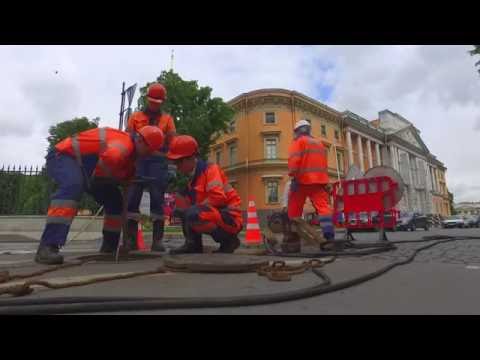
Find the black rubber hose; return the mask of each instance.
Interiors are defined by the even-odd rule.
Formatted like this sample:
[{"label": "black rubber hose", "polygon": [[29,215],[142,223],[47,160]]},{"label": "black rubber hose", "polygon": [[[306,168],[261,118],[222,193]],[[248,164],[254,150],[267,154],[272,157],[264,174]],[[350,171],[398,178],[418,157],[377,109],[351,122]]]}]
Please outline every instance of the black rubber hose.
[{"label": "black rubber hose", "polygon": [[[153,299],[145,298],[134,300],[119,301],[114,298],[109,302],[90,302],[84,303],[80,296],[76,303],[59,303],[43,305],[0,306],[0,315],[39,314],[58,314],[133,311],[177,309],[211,308],[222,307],[235,307],[271,304],[308,298],[348,288],[376,278],[398,266],[411,263],[419,252],[440,244],[465,239],[463,238],[449,238],[428,244],[415,250],[407,259],[395,262],[375,271],[356,278],[333,284],[325,283],[311,287],[274,294],[266,294],[228,297],[160,298]],[[50,299],[43,299],[50,302]]]}]

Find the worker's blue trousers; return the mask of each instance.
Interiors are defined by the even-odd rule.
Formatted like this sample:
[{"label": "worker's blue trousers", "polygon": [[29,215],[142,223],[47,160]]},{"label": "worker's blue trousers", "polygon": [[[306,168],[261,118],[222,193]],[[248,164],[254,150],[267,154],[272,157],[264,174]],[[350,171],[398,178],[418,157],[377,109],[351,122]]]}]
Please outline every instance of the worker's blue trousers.
[{"label": "worker's blue trousers", "polygon": [[118,244],[121,230],[122,196],[120,190],[114,185],[96,183],[94,179],[87,190],[86,176],[90,179],[98,160],[96,156],[87,156],[82,158],[85,171],[85,175],[76,160],[72,157],[52,151],[47,156],[47,174],[54,180],[58,187],[56,192],[52,195],[45,228],[41,237],[41,245],[51,245],[60,247],[65,244],[71,224],[76,214],[82,194],[88,191],[98,203],[104,206],[104,221],[103,232],[104,240],[114,245]]},{"label": "worker's blue trousers", "polygon": [[165,192],[168,185],[168,163],[166,158],[162,156],[151,156],[146,158],[137,160],[136,167],[136,177],[147,177],[154,178],[154,180],[148,184],[132,184],[129,189],[128,200],[128,211],[127,218],[138,221],[140,218],[140,205],[144,189],[148,187],[150,194],[150,216],[153,221],[160,220],[164,221],[164,208],[163,210]]}]

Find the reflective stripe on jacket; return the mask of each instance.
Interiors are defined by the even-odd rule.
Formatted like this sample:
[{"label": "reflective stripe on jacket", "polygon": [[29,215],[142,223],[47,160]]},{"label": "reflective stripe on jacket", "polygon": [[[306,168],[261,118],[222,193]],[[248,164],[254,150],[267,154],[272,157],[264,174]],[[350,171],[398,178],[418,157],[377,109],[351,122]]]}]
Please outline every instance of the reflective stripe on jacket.
[{"label": "reflective stripe on jacket", "polygon": [[324,184],[329,182],[328,171],[327,150],[320,140],[307,135],[303,135],[294,140],[289,149],[289,156],[288,163],[289,175],[294,177],[299,184]]}]

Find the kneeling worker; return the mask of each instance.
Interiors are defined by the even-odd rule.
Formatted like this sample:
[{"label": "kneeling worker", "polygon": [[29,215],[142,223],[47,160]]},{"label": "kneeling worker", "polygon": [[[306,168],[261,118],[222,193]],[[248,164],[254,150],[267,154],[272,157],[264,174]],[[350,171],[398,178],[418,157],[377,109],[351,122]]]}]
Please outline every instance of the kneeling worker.
[{"label": "kneeling worker", "polygon": [[232,253],[240,244],[238,237],[243,225],[243,221],[240,208],[241,200],[236,190],[229,184],[226,176],[217,164],[211,164],[199,158],[198,143],[193,137],[186,135],[181,135],[173,138],[167,155],[168,159],[174,161],[178,172],[190,177],[186,190],[177,195],[176,212],[182,220],[182,225],[186,243],[182,247],[170,251],[171,254],[194,253],[199,253],[203,252],[202,239],[202,234],[208,234],[221,245],[216,252],[227,253]]},{"label": "kneeling worker", "polygon": [[58,189],[53,195],[48,211],[46,223],[35,259],[36,262],[44,264],[62,264],[63,257],[58,250],[65,244],[71,224],[77,212],[78,203],[83,193],[87,192],[94,196],[96,201],[104,206],[103,243],[100,251],[108,253],[116,250],[119,241],[122,225],[122,219],[123,201],[120,189],[115,185],[113,181],[126,181],[134,177],[135,169],[135,162],[137,157],[144,157],[159,149],[163,145],[164,134],[157,126],[144,126],[135,137],[123,131],[110,128],[96,128],[81,132],[58,143],[53,150],[49,152],[46,158],[47,173],[58,184]]}]

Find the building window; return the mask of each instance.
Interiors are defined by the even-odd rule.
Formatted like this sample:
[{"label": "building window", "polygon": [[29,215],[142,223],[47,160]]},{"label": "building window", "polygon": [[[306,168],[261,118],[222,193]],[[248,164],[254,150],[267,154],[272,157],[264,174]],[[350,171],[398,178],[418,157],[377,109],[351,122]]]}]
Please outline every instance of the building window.
[{"label": "building window", "polygon": [[265,115],[265,124],[276,124],[276,117],[274,112],[266,112]]},{"label": "building window", "polygon": [[321,125],[321,135],[324,137],[328,136],[327,135],[326,131],[326,127],[325,125]]},{"label": "building window", "polygon": [[233,119],[229,122],[227,129],[227,133],[231,133],[235,132],[236,128],[236,121],[237,120]]},{"label": "building window", "polygon": [[266,138],[265,139],[265,158],[268,159],[277,159],[278,137],[268,137]]},{"label": "building window", "polygon": [[334,136],[336,140],[339,140],[339,131],[337,130],[334,131]]},{"label": "building window", "polygon": [[344,170],[343,153],[339,152],[337,152],[337,162],[338,170],[341,172],[345,171]]},{"label": "building window", "polygon": [[216,158],[216,162],[219,166],[221,163],[221,150],[218,150],[218,152],[217,150],[215,154]]},{"label": "building window", "polygon": [[266,184],[266,203],[269,204],[277,204],[279,201],[279,185],[278,181],[267,181]]},{"label": "building window", "polygon": [[230,145],[229,146],[229,165],[234,165],[237,161],[237,146],[236,144],[232,144]]}]

